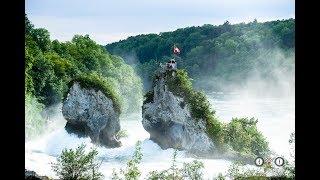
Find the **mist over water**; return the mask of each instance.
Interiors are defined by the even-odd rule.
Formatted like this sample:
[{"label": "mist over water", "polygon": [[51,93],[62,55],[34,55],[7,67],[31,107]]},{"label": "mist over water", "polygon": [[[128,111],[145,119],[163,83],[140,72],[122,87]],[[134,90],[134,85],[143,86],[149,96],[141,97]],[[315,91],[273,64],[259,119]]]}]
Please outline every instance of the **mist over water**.
[{"label": "mist over water", "polygon": [[[222,80],[222,79],[207,78],[205,86],[210,86],[215,83],[219,84],[223,92],[211,91],[207,91],[207,95],[208,99],[220,120],[226,122],[230,122],[232,118],[251,117],[258,119],[257,127],[268,140],[269,146],[274,153],[291,161],[289,143],[290,133],[294,132],[295,128],[295,92],[294,65],[290,67],[286,65],[282,66],[281,62],[294,62],[294,56],[285,56],[281,51],[274,51],[272,54],[273,60],[269,61],[265,60],[265,70],[261,65],[257,65],[250,73],[249,77],[244,80],[239,79],[231,81]],[[25,168],[29,170],[33,170],[42,175],[46,175],[50,177],[56,177],[51,168],[51,163],[56,161],[56,157],[60,155],[63,149],[68,148],[75,148],[81,144],[85,144],[88,150],[94,146],[99,151],[98,158],[102,161],[101,170],[106,179],[110,179],[113,169],[125,168],[127,162],[134,153],[136,141],[142,141],[141,145],[143,156],[141,164],[139,165],[143,178],[151,171],[168,169],[171,165],[173,149],[162,150],[157,144],[149,140],[149,134],[144,129],[141,122],[142,118],[141,112],[129,114],[125,114],[120,117],[121,128],[127,131],[128,137],[121,139],[123,145],[118,148],[109,149],[92,144],[90,138],[80,138],[75,135],[67,133],[64,129],[66,122],[61,113],[61,103],[46,109],[41,116],[46,118],[48,123],[46,127],[45,134],[31,140],[26,141],[25,158]],[[220,173],[225,173],[232,162],[222,159],[199,159],[205,164],[204,174],[205,178],[211,178],[215,177]],[[177,161],[178,166],[182,166],[183,162],[189,162],[194,160],[183,151],[179,151]]]},{"label": "mist over water", "polygon": [[[226,122],[230,122],[233,117],[253,117],[258,119],[257,129],[262,132],[269,142],[269,146],[274,153],[291,161],[289,143],[290,133],[295,132],[295,90],[294,67],[290,69],[283,68],[280,64],[267,65],[273,67],[271,73],[272,76],[266,77],[261,69],[257,69],[251,72],[250,77],[240,83],[232,82],[227,82],[223,80],[220,82],[215,79],[207,79],[208,86],[213,83],[219,83],[224,85],[224,92],[212,91],[207,92],[208,99],[220,120]],[[142,173],[142,178],[146,176],[148,172],[155,170],[161,170],[168,169],[171,165],[173,149],[162,150],[157,144],[149,140],[149,134],[144,129],[141,122],[142,118],[141,112],[129,114],[125,114],[120,117],[121,128],[127,131],[128,137],[121,139],[123,145],[118,148],[109,149],[92,144],[90,138],[79,138],[75,135],[67,133],[64,129],[66,122],[62,115],[61,110],[62,105],[59,104],[46,109],[42,114],[48,122],[44,135],[25,142],[25,168],[29,170],[35,170],[38,174],[56,178],[56,176],[52,170],[51,165],[65,148],[75,148],[83,142],[88,150],[94,146],[99,151],[98,158],[102,161],[101,170],[106,179],[110,179],[113,169],[125,168],[127,162],[133,154],[136,142],[140,140],[143,154],[142,162],[139,166]],[[199,159],[204,163],[205,169],[204,176],[211,179],[221,173],[225,173],[232,162],[222,159]],[[182,166],[183,162],[189,162],[195,159],[190,157],[183,151],[179,151],[177,161],[178,166]]]},{"label": "mist over water", "polygon": [[[127,131],[129,137],[121,139],[123,146],[119,148],[109,149],[92,144],[90,138],[79,138],[75,135],[69,134],[64,130],[65,121],[59,109],[61,105],[57,107],[57,114],[51,116],[51,126],[54,130],[36,139],[26,142],[25,156],[25,165],[26,169],[33,170],[42,175],[46,175],[52,177],[56,177],[51,168],[51,163],[56,161],[56,157],[61,153],[64,148],[75,148],[82,143],[86,144],[87,148],[96,147],[99,153],[98,158],[103,162],[101,166],[101,172],[105,175],[105,179],[109,179],[112,173],[113,168],[117,170],[125,167],[126,163],[131,157],[135,148],[135,144],[138,140],[142,141],[142,148],[143,158],[139,168],[142,170],[142,176],[153,170],[161,170],[169,168],[171,164],[172,155],[174,151],[173,149],[162,150],[160,147],[149,139],[149,134],[143,129],[141,121],[141,112],[128,115],[121,118],[121,128]],[[234,117],[254,117],[258,119],[258,129],[267,137],[271,150],[280,155],[289,157],[289,146],[288,142],[290,133],[294,131],[294,98],[284,97],[260,97],[256,95],[250,96],[250,93],[243,93],[247,91],[241,91],[232,93],[212,92],[207,94],[210,102],[221,120],[228,122]],[[217,176],[219,172],[225,173],[232,162],[221,159],[201,159],[205,166],[205,177],[210,178]],[[188,157],[184,151],[178,151],[178,165],[182,165],[183,162],[191,162],[193,158]]]},{"label": "mist over water", "polygon": [[267,138],[270,147],[276,154],[285,156],[286,158],[290,159],[289,142],[290,134],[295,131],[295,62],[294,52],[286,53],[276,48],[268,53],[268,55],[262,53],[255,61],[255,66],[254,67],[246,79],[240,79],[226,82],[225,80],[221,80],[222,82],[213,81],[208,79],[207,83],[221,83],[220,87],[226,91],[222,92],[211,92],[207,93],[209,100],[219,119],[225,122],[229,122],[233,118],[247,117],[249,118],[253,117],[258,119],[257,127]]},{"label": "mist over water", "polygon": [[269,143],[270,148],[278,154],[283,155],[289,158],[289,145],[288,141],[290,137],[290,133],[294,132],[295,128],[295,104],[294,99],[287,98],[273,97],[259,97],[261,98],[254,97],[254,98],[240,94],[226,94],[212,93],[209,100],[215,109],[218,117],[222,120],[228,122],[234,117],[254,117],[258,119],[258,125],[257,123],[258,130],[262,132],[264,136],[266,136]]}]

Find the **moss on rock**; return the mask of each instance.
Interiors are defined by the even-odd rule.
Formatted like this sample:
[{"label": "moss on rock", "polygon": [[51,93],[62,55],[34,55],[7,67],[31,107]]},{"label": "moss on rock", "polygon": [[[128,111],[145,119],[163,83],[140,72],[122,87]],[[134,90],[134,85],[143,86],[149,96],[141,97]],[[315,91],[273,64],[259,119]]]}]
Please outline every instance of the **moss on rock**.
[{"label": "moss on rock", "polygon": [[166,74],[165,82],[168,88],[173,94],[177,96],[182,97],[189,107],[190,111],[192,117],[198,120],[202,120],[206,121],[206,129],[209,136],[216,144],[221,144],[223,139],[222,134],[222,124],[218,120],[215,115],[215,111],[211,109],[210,104],[206,96],[203,92],[196,91],[193,89],[191,79],[190,79],[186,70],[182,69],[178,69],[175,71],[167,71]]},{"label": "moss on rock", "polygon": [[[75,82],[79,83],[82,88],[84,88],[93,89],[97,91],[100,90],[104,95],[112,100],[113,104],[113,106],[116,112],[121,113],[121,105],[119,96],[112,87],[112,84],[106,79],[96,74],[82,74],[72,79],[68,84],[68,88],[70,89],[71,87]],[[68,91],[64,96],[64,100],[67,96]]]},{"label": "moss on rock", "polygon": [[[175,95],[183,98],[186,103],[190,109],[190,112],[193,119],[205,121],[206,127],[206,131],[208,135],[217,146],[218,150],[223,151],[226,147],[230,147],[234,150],[243,154],[252,155],[262,155],[269,151],[267,142],[263,135],[257,130],[256,123],[258,122],[253,119],[241,118],[234,118],[231,122],[227,124],[223,123],[216,117],[215,112],[211,107],[210,103],[207,98],[204,92],[195,91],[192,86],[192,83],[186,71],[182,69],[179,69],[175,71],[165,71],[165,83],[170,91]],[[144,104],[153,101],[153,91],[149,91],[145,96]]]}]

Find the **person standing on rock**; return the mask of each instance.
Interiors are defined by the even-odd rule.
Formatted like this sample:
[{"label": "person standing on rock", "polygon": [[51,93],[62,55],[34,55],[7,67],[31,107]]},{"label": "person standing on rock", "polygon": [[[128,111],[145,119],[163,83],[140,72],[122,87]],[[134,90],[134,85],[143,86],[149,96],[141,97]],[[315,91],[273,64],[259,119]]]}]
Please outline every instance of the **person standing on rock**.
[{"label": "person standing on rock", "polygon": [[[175,76],[175,72],[177,68],[177,64],[175,59],[174,57],[166,63],[164,67],[160,62],[160,66],[162,70],[163,69],[165,71],[172,71],[172,76]],[[180,54],[180,49],[175,46],[177,45],[174,45],[173,50],[174,55],[176,55]]]},{"label": "person standing on rock", "polygon": [[[172,75],[174,76],[175,75],[175,71],[177,68],[177,64],[175,58],[171,59],[167,64],[169,66],[168,69],[173,70],[174,70]],[[174,43],[173,51],[174,55],[178,56],[180,54],[180,50]]]}]

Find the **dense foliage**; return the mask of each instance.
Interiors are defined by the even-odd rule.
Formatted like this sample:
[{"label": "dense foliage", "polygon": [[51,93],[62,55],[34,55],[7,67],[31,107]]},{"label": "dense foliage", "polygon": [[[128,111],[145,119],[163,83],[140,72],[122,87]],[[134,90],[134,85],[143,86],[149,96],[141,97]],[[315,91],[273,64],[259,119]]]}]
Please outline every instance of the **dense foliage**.
[{"label": "dense foliage", "polygon": [[225,142],[226,142],[231,145],[234,150],[241,153],[250,155],[263,156],[269,151],[268,147],[268,143],[263,135],[257,129],[256,124],[259,121],[253,118],[250,119],[246,118],[233,118],[226,128]]},{"label": "dense foliage", "polygon": [[107,81],[109,79],[103,78],[103,77],[96,74],[82,74],[74,78],[68,83],[68,87],[70,88],[75,82],[79,83],[81,87],[90,89],[90,88],[94,89],[98,91],[100,90],[104,95],[112,100],[115,111],[119,113],[121,112],[121,109],[119,97],[114,90],[111,83]]},{"label": "dense foliage", "polygon": [[[145,86],[148,86],[150,80],[150,74],[156,70],[158,62],[167,62],[172,53],[173,44],[176,44],[181,50],[181,54],[176,58],[179,68],[186,69],[192,78],[197,79],[197,86],[203,85],[208,86],[204,81],[208,78],[213,78],[226,81],[240,83],[250,76],[252,72],[258,68],[262,71],[261,74],[273,80],[277,75],[274,70],[274,65],[280,66],[281,70],[288,71],[292,71],[294,64],[295,32],[295,19],[287,19],[260,23],[256,21],[231,25],[228,21],[221,25],[217,26],[207,24],[202,26],[182,28],[171,32],[165,32],[158,34],[149,34],[130,37],[124,40],[106,45],[106,49],[112,53],[122,56],[129,63],[138,63],[137,67],[139,74],[143,77]],[[216,81],[212,86],[217,88],[221,85]]]},{"label": "dense foliage", "polygon": [[[98,153],[94,148],[87,153],[85,153],[85,145],[81,145],[74,149],[64,149],[61,155],[57,158],[57,162],[52,164],[53,169],[61,179],[82,179],[97,180],[102,178],[103,176],[99,171],[99,163],[97,163],[96,158]],[[231,164],[225,174],[220,173],[216,179],[222,180],[227,179],[295,179],[295,165],[290,163],[286,162],[282,168],[276,167],[269,161],[259,168],[252,168],[240,162],[235,162]],[[204,179],[203,173],[204,165],[201,161],[195,160],[187,163],[183,163],[182,167],[179,167],[177,160],[177,150],[175,150],[173,154],[171,167],[167,169],[150,171],[147,175],[145,179],[152,180],[158,180],[181,179],[200,180]],[[141,171],[139,168],[143,157],[140,140],[138,141],[132,157],[127,163],[126,168],[122,169],[122,168],[118,171],[113,169],[112,180],[134,180],[141,179]],[[290,144],[294,143],[294,132],[289,141]]]},{"label": "dense foliage", "polygon": [[140,79],[136,74],[133,68],[125,63],[123,59],[117,56],[112,55],[106,51],[103,47],[97,44],[87,36],[75,35],[71,41],[61,42],[57,40],[51,41],[49,32],[45,29],[41,28],[35,28],[26,17],[25,22],[26,29],[25,34],[25,82],[26,92],[34,95],[43,105],[48,106],[61,102],[68,89],[68,84],[76,78],[91,74],[97,74],[91,76],[91,82],[107,82],[108,85],[98,86],[102,88],[108,86],[108,92],[106,95],[112,91],[112,97],[118,96],[119,100],[113,99],[116,105],[120,107],[123,112],[132,112],[140,109],[142,98],[142,84]]},{"label": "dense foliage", "polygon": [[[146,178],[146,179],[151,180],[169,180],[174,179],[179,180],[186,179],[195,180],[199,180],[203,179],[203,173],[202,171],[204,167],[203,163],[195,160],[189,163],[183,163],[183,167],[179,168],[177,165],[177,150],[175,150],[173,154],[172,163],[171,167],[168,169],[160,171],[155,170],[150,172],[149,173]],[[136,146],[132,159],[129,160],[125,169],[121,168],[118,172],[114,169],[113,168],[112,178],[110,179],[117,180],[136,180],[141,179],[141,172],[139,168],[139,165],[141,162],[143,154],[141,152],[141,143],[139,140],[136,144]]]},{"label": "dense foliage", "polygon": [[142,84],[141,80],[132,67],[126,64],[122,58],[112,55],[101,46],[97,44],[87,36],[75,35],[71,41],[61,42],[57,40],[51,41],[49,32],[43,28],[35,28],[25,15],[25,95],[25,104],[26,114],[25,118],[26,126],[26,140],[41,135],[49,125],[48,118],[43,117],[43,111],[60,103],[65,98],[72,83],[78,81],[82,86],[102,91],[108,97],[112,99],[115,110],[123,113],[127,113],[139,111],[142,101]]},{"label": "dense foliage", "polygon": [[222,124],[218,120],[215,115],[215,111],[211,109],[210,104],[206,96],[203,92],[200,92],[193,90],[192,83],[185,70],[178,69],[173,77],[171,74],[172,72],[166,72],[171,73],[166,76],[166,82],[168,89],[176,95],[180,97],[184,98],[184,100],[188,105],[190,109],[191,115],[193,118],[206,121],[207,130],[209,135],[217,144],[223,144],[222,129]]},{"label": "dense foliage", "polygon": [[[281,168],[277,167],[271,163],[267,162],[261,167],[257,168],[248,166],[240,162],[233,162],[229,167],[225,174],[219,173],[215,179],[219,180],[232,179],[239,179],[244,180],[250,179],[254,180],[259,179],[263,180],[274,179],[295,179],[294,164],[289,167],[287,163]],[[174,179],[179,180],[185,179],[190,180],[201,180],[205,179],[203,174],[204,166],[203,162],[196,160],[187,163],[183,163],[182,167],[178,165],[177,160],[177,150],[175,150],[172,157],[172,162],[171,166],[167,169],[161,170],[154,170],[149,172],[145,178],[145,179],[150,180],[170,180]],[[127,163],[126,169],[120,169],[120,172],[114,169],[113,171],[112,178],[114,180],[132,180],[141,179],[141,172],[139,168],[143,154],[141,152],[141,142],[136,143],[136,148],[132,158]]]},{"label": "dense foliage", "polygon": [[[249,157],[266,155],[269,152],[268,143],[263,135],[257,129],[257,120],[253,118],[250,119],[246,118],[233,118],[230,123],[226,124],[221,122],[215,114],[215,112],[212,108],[205,94],[205,93],[194,90],[192,84],[187,72],[182,69],[178,69],[175,71],[165,71],[165,83],[170,91],[175,95],[181,97],[188,106],[192,117],[199,121],[205,121],[206,129],[207,133],[216,145],[218,151],[223,152],[229,147],[233,150],[240,153],[241,155]],[[153,90],[146,92],[144,103],[148,103],[153,101]],[[158,78],[159,74],[156,73],[154,81]]]},{"label": "dense foliage", "polygon": [[96,157],[98,153],[98,151],[94,149],[90,150],[90,152],[86,153],[85,150],[85,145],[82,144],[74,150],[72,149],[64,149],[61,154],[57,159],[57,162],[52,164],[52,167],[54,171],[60,179],[73,180],[98,180],[103,178],[103,176],[99,171],[100,163],[97,162]]},{"label": "dense foliage", "polygon": [[228,179],[247,180],[269,180],[276,179],[291,180],[295,179],[295,172],[294,165],[288,165],[287,161],[281,168],[277,167],[272,161],[266,161],[262,166],[258,168],[254,168],[246,166],[246,165],[241,162],[233,162],[229,167],[227,173],[223,175],[223,174],[220,173],[217,179],[222,180]]},{"label": "dense foliage", "polygon": [[195,160],[191,162],[187,163],[183,163],[182,169],[177,166],[177,151],[175,150],[173,154],[172,163],[171,168],[160,171],[154,170],[156,171],[151,171],[146,179],[151,180],[172,180],[170,179],[181,180],[185,179],[194,180],[200,180],[204,179],[203,176],[203,172],[204,164],[200,161]]}]

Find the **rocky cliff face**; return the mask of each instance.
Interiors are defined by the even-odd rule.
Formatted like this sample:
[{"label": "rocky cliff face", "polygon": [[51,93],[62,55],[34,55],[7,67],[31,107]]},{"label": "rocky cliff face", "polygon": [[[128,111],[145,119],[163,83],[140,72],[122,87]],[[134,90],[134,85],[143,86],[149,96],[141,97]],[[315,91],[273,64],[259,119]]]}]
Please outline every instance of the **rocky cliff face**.
[{"label": "rocky cliff face", "polygon": [[[152,102],[146,102],[143,104],[142,115],[143,118],[142,122],[143,126],[150,134],[150,139],[157,143],[162,149],[172,148],[189,151],[189,152],[197,154],[205,154],[211,152],[215,146],[205,132],[205,125],[202,120],[197,121],[191,117],[188,105],[184,101],[183,99],[176,96],[171,92],[168,89],[165,83],[166,73],[160,73],[157,79],[154,83]],[[170,74],[174,76],[174,73]]]},{"label": "rocky cliff face", "polygon": [[119,114],[114,109],[112,100],[106,97],[101,91],[97,91],[93,89],[88,89],[82,88],[76,81],[70,89],[69,93],[66,99],[63,103],[62,112],[63,115],[67,121],[66,130],[69,132],[78,134],[80,136],[89,136],[92,140],[95,143],[104,145],[108,147],[118,147],[122,145],[115,137],[116,133],[120,131]]}]

